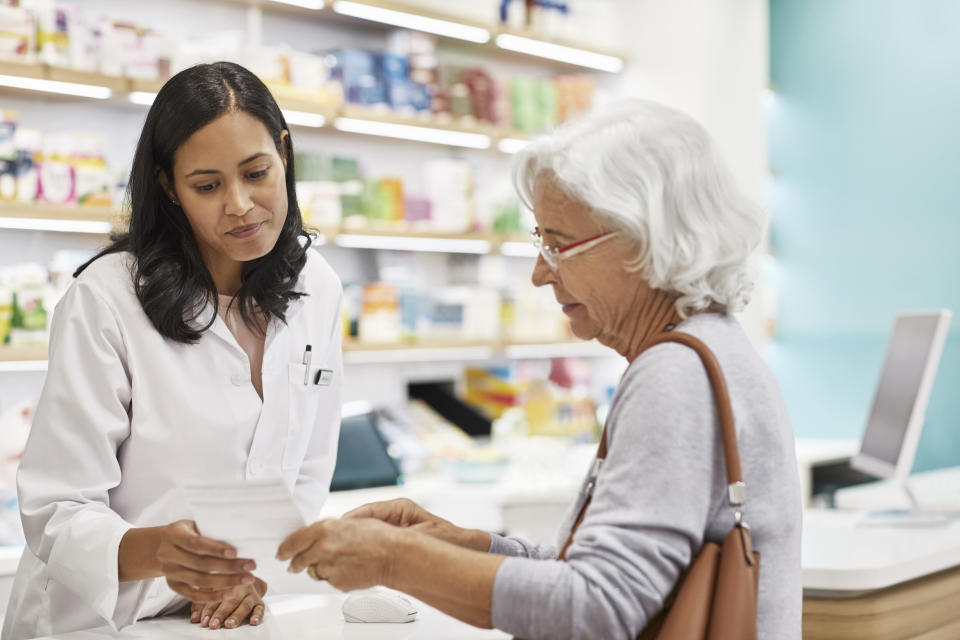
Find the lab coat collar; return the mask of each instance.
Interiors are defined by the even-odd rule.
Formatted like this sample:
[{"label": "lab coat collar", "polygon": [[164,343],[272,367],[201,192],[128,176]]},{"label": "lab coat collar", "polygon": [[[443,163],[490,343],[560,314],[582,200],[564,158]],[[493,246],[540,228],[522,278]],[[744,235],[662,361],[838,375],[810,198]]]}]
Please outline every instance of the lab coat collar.
[{"label": "lab coat collar", "polygon": [[[213,333],[229,343],[237,344],[225,323],[220,317],[214,318],[215,311],[212,301],[208,302],[194,320],[187,320],[187,324],[195,330],[199,331],[208,326]],[[301,310],[304,304],[302,296],[289,301],[285,314],[287,322],[291,321]],[[306,279],[304,266],[299,275],[294,290],[307,295],[305,284]],[[278,319],[270,317],[269,324],[273,325]],[[268,334],[273,333],[268,330]]]}]

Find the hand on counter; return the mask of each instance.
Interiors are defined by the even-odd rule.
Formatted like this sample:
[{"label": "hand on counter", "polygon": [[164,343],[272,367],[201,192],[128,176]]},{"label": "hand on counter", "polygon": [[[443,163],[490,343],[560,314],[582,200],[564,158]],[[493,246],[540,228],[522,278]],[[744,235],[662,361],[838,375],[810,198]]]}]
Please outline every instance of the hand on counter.
[{"label": "hand on counter", "polygon": [[235,589],[233,595],[219,602],[192,603],[190,623],[198,623],[211,629],[218,629],[222,625],[226,628],[235,628],[249,619],[250,625],[255,626],[262,622],[265,612],[264,604],[262,598],[267,590],[267,583],[257,578],[253,584],[243,586]]},{"label": "hand on counter", "polygon": [[490,536],[486,532],[461,528],[427,511],[406,497],[392,500],[370,503],[357,508],[344,514],[343,518],[373,518],[398,527],[410,528],[461,547],[486,552],[490,546]]}]

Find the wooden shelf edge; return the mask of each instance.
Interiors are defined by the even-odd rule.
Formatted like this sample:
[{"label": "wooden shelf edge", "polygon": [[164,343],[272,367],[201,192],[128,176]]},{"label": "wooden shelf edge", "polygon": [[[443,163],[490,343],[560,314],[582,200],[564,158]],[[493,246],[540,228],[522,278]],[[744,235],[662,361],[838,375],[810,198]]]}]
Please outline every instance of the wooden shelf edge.
[{"label": "wooden shelf edge", "polygon": [[28,345],[19,347],[4,346],[0,346],[0,362],[31,362],[46,361],[48,353],[46,345]]},{"label": "wooden shelf edge", "polygon": [[[545,351],[542,355],[526,354],[512,359],[522,359],[561,357],[565,355],[579,357],[589,357],[609,355],[598,346],[580,341],[536,342],[531,343],[523,342],[516,343],[496,341],[461,341],[394,343],[360,343],[346,340],[343,345],[344,357],[348,364],[355,358],[357,364],[370,364],[406,360],[403,356],[405,351],[415,354],[409,361],[429,362],[433,356],[443,359],[444,354],[454,355],[465,350],[489,351],[490,356],[501,357],[507,355],[507,348],[513,346],[543,346]],[[44,364],[47,359],[47,345],[30,345],[19,347],[0,347],[0,373],[4,373],[4,363],[25,363]],[[551,352],[549,347],[573,347],[574,351],[570,353]],[[466,360],[478,358],[463,358]]]}]

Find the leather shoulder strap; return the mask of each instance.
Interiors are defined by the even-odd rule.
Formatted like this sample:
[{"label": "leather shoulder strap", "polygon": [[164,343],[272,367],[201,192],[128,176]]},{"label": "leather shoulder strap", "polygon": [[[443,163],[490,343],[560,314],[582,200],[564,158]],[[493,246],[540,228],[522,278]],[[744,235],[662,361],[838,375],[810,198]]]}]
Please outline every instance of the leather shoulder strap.
[{"label": "leather shoulder strap", "polygon": [[697,352],[707,372],[714,396],[719,418],[722,436],[726,470],[728,484],[742,482],[742,474],[736,436],[732,406],[724,376],[716,358],[710,349],[699,339],[689,334],[676,331],[670,331],[659,334],[651,340],[647,348],[667,342],[676,342],[689,347]]},{"label": "leather shoulder strap", "polygon": [[[646,346],[645,350],[658,344],[673,342],[684,345],[694,350],[699,356],[708,375],[717,408],[721,430],[729,497],[731,505],[739,509],[745,500],[741,468],[731,403],[726,383],[718,362],[709,347],[696,337],[686,333],[669,330],[656,335]],[[572,529],[558,557],[563,560],[576,532],[584,517],[590,502],[589,494],[583,505]],[[596,456],[598,460],[603,460],[607,453],[607,432],[605,424]]]}]

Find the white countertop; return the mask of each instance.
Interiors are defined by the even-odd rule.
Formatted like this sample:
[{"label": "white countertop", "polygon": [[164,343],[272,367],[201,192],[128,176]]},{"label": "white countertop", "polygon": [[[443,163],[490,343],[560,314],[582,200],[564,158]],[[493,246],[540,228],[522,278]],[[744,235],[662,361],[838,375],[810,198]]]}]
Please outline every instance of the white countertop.
[{"label": "white countertop", "polygon": [[[271,611],[266,615],[262,625],[255,627],[246,625],[230,630],[220,630],[230,640],[258,639],[285,640],[340,640],[509,640],[510,635],[499,631],[479,629],[461,622],[419,602],[417,619],[413,623],[397,624],[361,624],[344,622],[340,609],[344,595],[313,595],[284,595],[265,598]],[[120,634],[105,628],[74,632],[44,637],[53,640],[94,640],[117,638],[168,640],[172,638],[212,638],[211,631],[191,622],[184,616],[143,620]]]},{"label": "white countertop", "polygon": [[806,595],[817,597],[852,597],[862,593],[887,587],[960,565],[960,520],[951,520],[947,526],[858,526],[866,513],[857,511],[809,510],[804,515],[802,547],[802,582]]}]

